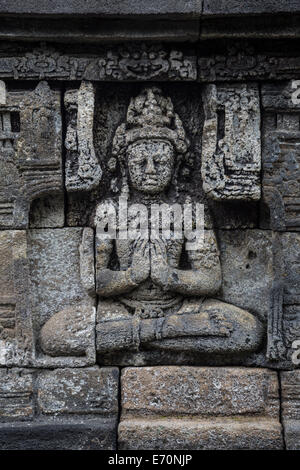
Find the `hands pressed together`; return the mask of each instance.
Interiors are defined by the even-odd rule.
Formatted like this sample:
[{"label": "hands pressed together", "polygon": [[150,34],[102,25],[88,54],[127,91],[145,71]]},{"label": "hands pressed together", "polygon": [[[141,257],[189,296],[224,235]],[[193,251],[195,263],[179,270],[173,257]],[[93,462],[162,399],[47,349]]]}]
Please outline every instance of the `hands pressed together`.
[{"label": "hands pressed together", "polygon": [[133,272],[132,272],[135,282],[140,283],[145,281],[150,277],[154,283],[162,287],[166,285],[171,269],[168,264],[167,257],[166,244],[165,240],[160,238],[144,239],[138,238],[134,243],[133,249],[134,249],[131,267]]}]

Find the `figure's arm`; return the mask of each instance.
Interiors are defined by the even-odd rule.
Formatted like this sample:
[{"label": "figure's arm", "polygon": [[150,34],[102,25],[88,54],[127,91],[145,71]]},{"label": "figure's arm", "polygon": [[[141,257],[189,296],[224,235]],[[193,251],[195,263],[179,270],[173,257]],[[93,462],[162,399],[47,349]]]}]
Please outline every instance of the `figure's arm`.
[{"label": "figure's arm", "polygon": [[161,286],[165,290],[169,290],[186,295],[192,295],[203,296],[215,294],[221,287],[221,269],[218,250],[215,236],[212,230],[206,230],[204,236],[203,245],[199,248],[187,251],[188,257],[192,269],[188,270],[182,270],[174,268],[168,265],[164,245],[162,241],[156,243],[152,245],[151,258],[151,276],[154,282]]},{"label": "figure's arm", "polygon": [[106,297],[123,294],[129,292],[135,288],[149,276],[149,266],[147,270],[147,254],[149,260],[149,249],[146,241],[140,240],[135,244],[135,250],[133,256],[131,267],[124,271],[115,271],[108,268],[109,262],[113,247],[114,240],[103,239],[99,239],[96,233],[96,290],[97,294]]}]

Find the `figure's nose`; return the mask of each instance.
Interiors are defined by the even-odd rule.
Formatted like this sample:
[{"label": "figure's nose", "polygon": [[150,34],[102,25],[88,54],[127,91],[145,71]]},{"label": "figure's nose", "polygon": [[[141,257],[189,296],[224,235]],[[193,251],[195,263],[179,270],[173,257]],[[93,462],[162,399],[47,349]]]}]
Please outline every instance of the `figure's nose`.
[{"label": "figure's nose", "polygon": [[154,165],[153,159],[152,157],[148,157],[147,159],[147,163],[145,171],[146,174],[156,174],[155,166]]}]

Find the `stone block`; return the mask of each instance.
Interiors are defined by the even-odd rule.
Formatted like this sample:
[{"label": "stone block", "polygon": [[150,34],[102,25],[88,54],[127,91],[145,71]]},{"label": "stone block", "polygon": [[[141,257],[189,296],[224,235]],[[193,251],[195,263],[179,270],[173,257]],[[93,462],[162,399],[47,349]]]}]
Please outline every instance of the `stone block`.
[{"label": "stone block", "polygon": [[119,428],[119,447],[124,450],[149,449],[153,450],[160,449],[192,450],[201,449],[281,449],[283,445],[279,412],[278,378],[276,373],[267,369],[191,367],[164,367],[128,368],[122,371],[121,387],[122,413]]},{"label": "stone block", "polygon": [[18,421],[29,420],[33,418],[34,412],[33,393],[34,395],[33,376],[32,372],[24,369],[19,369],[15,368],[11,369],[4,369],[0,369],[0,422],[13,420]]},{"label": "stone block", "polygon": [[263,195],[261,207],[260,226],[264,228],[269,228],[280,231],[288,230],[299,231],[300,227],[300,207],[299,192],[300,188],[299,153],[298,144],[300,132],[299,119],[299,113],[300,107],[297,100],[293,100],[293,81],[276,84],[265,85],[262,90],[262,103],[265,109],[263,122],[262,143],[262,162],[263,170],[262,189]]},{"label": "stone block", "polygon": [[33,335],[28,294],[29,292],[29,280],[27,250],[26,232],[21,230],[13,231],[6,231],[0,231],[0,365],[17,366],[27,365],[31,362],[33,353]]},{"label": "stone block", "polygon": [[252,0],[248,0],[241,2],[238,0],[204,0],[203,5],[203,17],[216,16],[225,16],[258,15],[266,13],[270,14],[289,13],[300,12],[299,2],[296,0],[290,0],[283,2],[277,2],[275,3],[271,0],[256,0],[254,3]]},{"label": "stone block", "polygon": [[117,368],[109,368],[89,367],[91,368],[67,369],[63,368],[52,371],[44,371],[40,373],[37,383],[37,403],[42,414],[47,415],[72,415],[76,414],[83,415],[100,415],[108,417],[117,417],[118,411],[118,385],[119,373]]},{"label": "stone block", "polygon": [[284,432],[287,449],[292,450],[300,450],[300,370],[296,370],[294,371],[284,371],[280,373],[281,378],[282,400],[282,413]]},{"label": "stone block", "polygon": [[51,423],[39,422],[27,424],[28,423],[9,423],[0,425],[0,449],[3,450],[114,450],[116,447],[116,428],[117,424],[116,419],[110,419],[102,418],[95,420],[88,420],[86,423],[81,420],[76,422],[61,421],[56,423]]},{"label": "stone block", "polygon": [[201,15],[202,7],[202,0],[189,0],[179,4],[176,0],[157,0],[149,2],[146,0],[137,2],[134,0],[125,0],[112,3],[106,0],[88,0],[83,3],[77,0],[70,0],[66,1],[60,0],[53,0],[51,6],[47,0],[40,0],[38,3],[34,0],[30,0],[25,2],[18,1],[12,5],[9,1],[3,0],[0,6],[0,14],[18,14],[25,15],[74,16],[79,16],[129,17],[139,16],[170,17],[196,17]]},{"label": "stone block", "polygon": [[64,198],[62,194],[58,195],[54,195],[44,197],[34,200],[31,206],[29,224],[29,228],[56,228],[64,226]]},{"label": "stone block", "polygon": [[293,366],[292,360],[293,350],[293,341],[300,339],[300,287],[299,283],[300,269],[300,233],[285,233],[281,235],[281,255],[279,261],[281,266],[283,283],[283,293],[282,298],[283,308],[282,327],[284,342],[286,349],[286,356],[288,360],[288,367]]},{"label": "stone block", "polygon": [[119,426],[119,450],[126,450],[218,450],[278,450],[283,448],[283,444],[281,436],[281,427],[279,422],[268,421],[255,418],[249,420],[239,419],[231,420],[223,419],[205,420],[197,421],[182,419],[165,418],[155,420],[147,419],[133,420],[121,422]]},{"label": "stone block", "polygon": [[221,297],[225,301],[256,314],[263,319],[267,319],[269,313],[271,308],[271,296],[270,294],[274,278],[273,265],[273,248],[272,233],[264,230],[229,230],[225,231],[218,231],[219,246],[221,255],[221,262],[223,279]]},{"label": "stone block", "polygon": [[3,134],[1,142],[0,163],[0,228],[28,228],[30,206],[33,200],[49,194],[62,194],[62,158],[61,154],[62,146],[61,131],[62,125],[61,121],[60,92],[52,90],[46,81],[40,81],[34,90],[20,90],[6,93],[6,104],[1,106],[0,110]]},{"label": "stone block", "polygon": [[36,342],[36,364],[42,367],[51,365],[64,366],[92,365],[95,361],[94,340],[94,328],[95,324],[94,299],[88,295],[81,283],[80,270],[80,248],[82,233],[82,229],[72,228],[62,228],[64,229],[34,230],[30,231],[28,237],[30,265],[30,288],[31,306]]},{"label": "stone block", "polygon": [[122,419],[151,416],[190,416],[207,417],[211,416],[260,415],[278,418],[279,408],[277,374],[266,369],[230,368],[214,367],[160,366],[162,367],[125,368],[122,373]]}]

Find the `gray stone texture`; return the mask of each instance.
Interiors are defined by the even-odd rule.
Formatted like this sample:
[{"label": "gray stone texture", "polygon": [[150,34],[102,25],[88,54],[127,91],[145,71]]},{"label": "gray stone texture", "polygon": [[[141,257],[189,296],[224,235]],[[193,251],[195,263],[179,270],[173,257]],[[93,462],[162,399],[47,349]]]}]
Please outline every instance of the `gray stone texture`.
[{"label": "gray stone texture", "polygon": [[29,282],[29,278],[26,231],[20,230],[5,230],[0,232],[0,362],[1,366],[20,366],[27,365],[32,362],[34,344],[29,297],[28,292],[30,291]]},{"label": "gray stone texture", "polygon": [[83,82],[78,92],[73,90],[66,93],[64,99],[66,108],[69,115],[67,133],[66,132],[65,146],[67,150],[66,163],[66,189],[69,191],[88,191],[98,187],[102,176],[102,171],[98,160],[95,154],[93,142],[93,133],[95,98],[95,90],[91,82]]},{"label": "gray stone texture", "polygon": [[300,378],[300,370],[295,371],[285,371],[280,373],[282,393],[282,413],[284,432],[285,440],[287,449],[292,450],[300,450]]},{"label": "gray stone texture", "polygon": [[281,449],[283,445],[279,413],[278,377],[276,373],[265,369],[170,367],[127,368],[123,370],[121,382],[122,410],[119,432],[119,447],[124,450],[151,449],[169,450],[174,449],[182,450],[213,449]]},{"label": "gray stone texture", "polygon": [[116,2],[110,2],[107,0],[86,0],[83,5],[82,2],[77,0],[70,0],[66,1],[60,0],[54,0],[50,6],[48,0],[28,0],[21,2],[17,2],[12,6],[10,2],[1,0],[0,5],[0,14],[45,15],[70,15],[74,16],[79,15],[83,16],[92,15],[118,17],[128,16],[132,17],[136,15],[141,16],[157,16],[161,17],[165,16],[170,17],[188,17],[200,16],[202,9],[202,0],[190,0],[182,2],[178,2],[175,0],[151,0],[151,2],[145,1],[136,2],[135,0],[123,0]]},{"label": "gray stone texture", "polygon": [[300,339],[300,291],[299,280],[300,272],[299,267],[300,245],[300,233],[286,233],[282,235],[282,239],[283,271],[284,286],[283,295],[283,325],[285,342],[288,353],[288,358],[291,362],[293,352],[292,345],[294,341]]},{"label": "gray stone texture", "polygon": [[1,143],[0,168],[0,228],[28,228],[30,205],[33,200],[49,194],[62,193],[62,172],[61,165],[62,155],[60,93],[52,90],[46,81],[42,81],[32,90],[17,91],[11,92],[5,91],[5,86],[3,82],[3,99],[0,110],[3,133]]},{"label": "gray stone texture", "polygon": [[262,227],[282,231],[287,230],[298,231],[300,223],[299,214],[299,195],[300,185],[298,139],[300,134],[299,119],[300,114],[299,104],[292,98],[294,90],[291,81],[279,85],[274,83],[262,86],[262,104],[265,110],[265,117],[263,123],[262,143],[263,153],[263,177],[262,186],[263,194],[262,217]]},{"label": "gray stone texture", "polygon": [[33,372],[23,369],[4,369],[0,369],[0,422],[11,421],[16,421],[31,420],[34,415],[34,391]]},{"label": "gray stone texture", "polygon": [[[123,351],[158,350],[211,355],[220,354],[225,356],[257,351],[262,345],[264,329],[259,319],[250,312],[216,299],[222,285],[222,269],[216,237],[212,229],[205,229],[201,243],[190,243],[186,234],[166,236],[166,215],[157,221],[157,234],[153,233],[155,222],[151,221],[151,234],[147,220],[146,232],[138,238],[130,234],[131,229],[140,223],[138,214],[132,215],[136,203],[143,204],[147,217],[147,206],[153,210],[158,201],[164,201],[170,214],[172,204],[180,198],[182,187],[178,181],[183,174],[191,175],[190,143],[183,123],[176,111],[171,98],[165,96],[160,88],[146,86],[137,96],[131,97],[124,120],[115,131],[112,144],[112,157],[108,163],[114,173],[119,165],[122,177],[121,188],[111,186],[111,190],[119,193],[121,198],[126,200],[126,209],[119,209],[119,220],[128,212],[129,216],[123,229],[130,232],[122,239],[114,236],[110,239],[103,239],[103,231],[107,223],[112,231],[116,222],[116,198],[106,198],[97,205],[94,221],[96,228],[95,259],[96,269],[96,292],[100,298],[97,310],[97,352],[99,356]],[[226,159],[232,175],[224,180],[226,169],[220,170],[223,175],[217,185],[217,190],[209,188],[218,177],[212,162],[218,157],[213,152],[222,141],[216,143],[218,132],[217,113],[211,118],[212,108],[206,113],[203,134],[202,164],[207,159],[202,177],[204,190],[213,198],[226,199],[255,199],[261,195],[258,180],[260,165],[260,142],[258,96],[258,87],[234,86],[231,90],[227,85],[223,91],[225,97],[222,106],[229,96],[231,104],[224,114],[230,118],[223,123],[226,131],[223,141],[221,160]],[[244,141],[249,133],[255,129],[253,140],[247,146]],[[190,201],[190,208],[195,200],[191,194],[183,199],[183,193],[180,201]],[[191,212],[191,223],[198,224],[197,216]],[[238,163],[237,154],[245,147],[245,152]],[[242,120],[241,129],[236,128],[237,116]],[[209,226],[211,222],[207,214],[203,225]],[[182,264],[182,254],[185,249],[186,265]],[[211,88],[205,88],[204,92],[209,98]],[[215,97],[212,107],[217,106],[216,101],[221,97]],[[109,214],[115,214],[113,223]],[[203,206],[207,202],[202,194]],[[206,101],[203,108],[209,108]]]},{"label": "gray stone texture", "polygon": [[31,303],[32,320],[35,333],[36,347],[36,361],[41,365],[80,365],[93,364],[95,360],[94,355],[94,301],[82,287],[80,275],[80,255],[79,250],[82,234],[82,229],[76,228],[65,228],[59,229],[31,230],[28,236],[30,267]]},{"label": "gray stone texture", "polygon": [[0,449],[3,450],[103,450],[116,450],[116,429],[117,419],[102,419],[90,420],[84,423],[82,420],[71,422],[31,423],[9,423],[0,425]]},{"label": "gray stone texture", "polygon": [[300,8],[297,0],[288,0],[284,2],[276,3],[270,1],[260,0],[252,1],[246,0],[242,3],[237,0],[228,1],[224,0],[192,0],[181,2],[176,2],[175,0],[147,1],[124,0],[112,3],[106,0],[89,0],[85,1],[84,6],[79,0],[70,0],[66,1],[58,0],[53,0],[50,7],[48,0],[41,0],[37,2],[33,0],[20,1],[13,4],[8,0],[1,0],[0,5],[0,14],[45,15],[70,15],[74,16],[79,15],[83,16],[92,15],[119,17],[140,15],[145,16],[149,15],[162,17],[166,16],[171,18],[180,16],[184,18],[206,16],[223,16],[271,13],[290,13],[299,12]]},{"label": "gray stone texture", "polygon": [[72,450],[112,450],[116,449],[119,386],[119,371],[115,368],[101,368],[95,367],[46,370],[14,368],[10,369],[0,368],[0,450],[6,450]]},{"label": "gray stone texture", "polygon": [[186,417],[191,416],[206,417],[211,416],[264,415],[278,419],[279,413],[278,381],[276,373],[263,369],[233,368],[213,368],[166,366],[159,367],[133,368],[125,368],[122,372],[122,419],[138,418],[160,416]]},{"label": "gray stone texture", "polygon": [[203,97],[205,116],[202,138],[202,157],[201,170],[203,182],[203,189],[208,196],[216,200],[260,200],[260,192],[261,147],[260,130],[260,114],[259,91],[257,84],[235,84],[222,86],[210,85],[204,88]]},{"label": "gray stone texture", "polygon": [[[299,170],[300,114],[299,93],[294,84],[300,84],[299,30],[300,4],[295,0],[285,2],[221,0],[165,1],[28,1],[0,2],[0,449],[153,450],[228,449],[299,449],[300,345],[300,175]],[[99,234],[110,203],[116,207],[119,195],[125,196],[130,210],[137,204],[176,203],[198,202],[205,206],[204,245],[191,250],[186,235],[180,239],[148,236],[143,240],[103,240]],[[137,219],[131,212],[127,228],[136,225]],[[192,214],[194,229],[198,216]]]},{"label": "gray stone texture", "polygon": [[118,381],[119,373],[117,368],[101,368],[97,367],[77,369],[62,369],[51,371],[44,371],[39,374],[37,384],[37,403],[41,413],[47,415],[89,415],[93,416],[100,415],[105,417],[116,416],[118,412]]},{"label": "gray stone texture", "polygon": [[270,294],[274,278],[273,239],[272,231],[260,230],[249,230],[230,230],[218,231],[218,236],[221,255],[221,260],[223,279],[220,299],[246,309],[254,313],[266,321],[271,309],[271,296]]},{"label": "gray stone texture", "polygon": [[65,213],[64,194],[48,196],[37,199],[32,202],[30,210],[29,227],[32,228],[58,228],[64,226],[65,218]]},{"label": "gray stone texture", "polygon": [[299,2],[296,0],[290,0],[283,2],[274,2],[271,0],[255,0],[255,3],[251,0],[244,0],[242,3],[238,0],[203,0],[203,16],[225,16],[234,15],[238,16],[245,15],[258,15],[266,13],[271,14],[290,13],[299,12],[300,10]]}]

